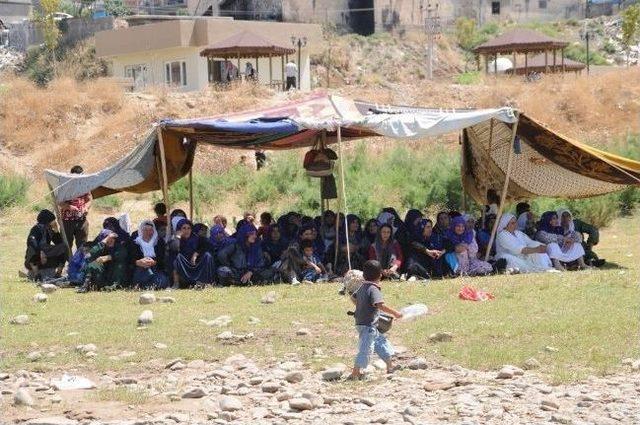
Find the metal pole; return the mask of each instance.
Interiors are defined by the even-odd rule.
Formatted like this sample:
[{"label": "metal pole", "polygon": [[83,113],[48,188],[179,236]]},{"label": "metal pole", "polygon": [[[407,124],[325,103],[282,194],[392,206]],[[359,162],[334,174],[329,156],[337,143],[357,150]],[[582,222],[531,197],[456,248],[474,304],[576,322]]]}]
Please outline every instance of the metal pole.
[{"label": "metal pole", "polygon": [[519,120],[519,113],[516,111],[516,122],[513,124],[512,133],[509,146],[509,154],[507,168],[505,175],[505,179],[501,195],[500,206],[499,204],[497,214],[485,255],[485,261],[487,261],[491,251],[492,246],[496,236],[497,229],[502,213],[505,204],[512,167],[514,152],[514,143],[517,131]]},{"label": "metal pole", "polygon": [[[590,37],[588,29],[587,28],[585,37],[586,39],[586,65],[587,75],[591,74],[590,73],[590,57],[589,53],[590,41]],[[564,59],[563,57],[563,61],[564,63]]]},{"label": "metal pole", "polygon": [[57,221],[62,238],[67,250],[68,258],[70,259],[72,255],[72,248],[69,244],[64,227],[64,221],[63,221],[60,213],[59,208],[55,195],[54,191],[51,185],[52,184],[48,184],[50,194],[52,200],[54,213]]},{"label": "metal pole", "polygon": [[194,207],[193,186],[193,166],[192,166],[189,171],[189,176],[188,174],[189,182],[189,196],[190,210],[190,214],[189,216],[192,221],[194,218]]},{"label": "metal pole", "polygon": [[[168,191],[168,183],[167,166],[164,145],[162,133],[162,128],[159,126],[157,130],[158,140],[157,144],[160,155],[160,159],[162,176],[161,187],[163,194],[164,201],[168,214],[170,214],[170,207]],[[168,224],[168,235],[172,235],[173,231],[170,221]]]}]

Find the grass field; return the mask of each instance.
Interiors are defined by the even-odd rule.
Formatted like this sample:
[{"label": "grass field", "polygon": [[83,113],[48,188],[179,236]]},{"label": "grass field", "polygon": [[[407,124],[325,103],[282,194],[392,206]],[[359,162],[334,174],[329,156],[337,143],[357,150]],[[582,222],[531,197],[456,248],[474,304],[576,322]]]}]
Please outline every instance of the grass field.
[{"label": "grass field", "polygon": [[[157,295],[169,295],[177,299],[175,304],[138,305],[138,292],[76,294],[71,290],[60,290],[50,295],[47,303],[41,304],[31,301],[38,288],[17,278],[17,270],[22,261],[26,225],[8,226],[5,222],[0,235],[1,301],[0,370],[32,369],[39,370],[76,368],[97,371],[141,368],[140,364],[154,359],[167,360],[174,358],[215,360],[240,352],[259,361],[282,357],[284,353],[295,352],[318,368],[339,360],[350,365],[355,344],[351,318],[344,313],[351,307],[349,301],[337,295],[337,284],[293,287],[284,285],[265,287],[208,289],[203,291],[174,291]],[[534,357],[542,364],[540,371],[553,382],[570,382],[589,375],[615,372],[624,357],[640,357],[638,344],[640,300],[638,264],[640,225],[638,218],[624,218],[602,232],[597,252],[618,266],[596,271],[458,279],[442,281],[386,284],[384,291],[389,305],[401,306],[418,301],[429,305],[430,315],[423,320],[395,325],[390,334],[394,343],[404,345],[417,355],[478,369],[497,368],[504,364],[522,365],[527,358]],[[457,293],[464,283],[491,291],[497,297],[493,302],[478,303],[458,300]],[[240,333],[254,332],[254,338],[237,345],[222,345],[215,337],[224,330]],[[154,312],[154,324],[143,330],[137,329],[136,320],[141,311],[148,308]],[[231,315],[234,321],[226,328],[208,327],[198,321],[213,319],[221,315]],[[89,359],[74,351],[77,344],[97,344],[97,357]],[[452,332],[454,336],[452,342],[430,343],[427,336],[438,331]],[[9,325],[9,318],[19,314],[28,314],[31,322],[25,326]],[[273,289],[277,294],[276,304],[266,305],[260,302],[262,296]],[[44,354],[43,359],[34,362],[27,360],[27,353],[38,350]],[[296,330],[303,327],[310,330],[310,336],[296,336]],[[114,357],[125,351],[134,351],[136,355],[120,358]],[[315,348],[320,348],[326,357],[313,356]],[[250,316],[258,317],[261,323],[249,324]],[[155,343],[167,344],[167,349],[154,348]],[[548,345],[558,351],[546,351]]]}]

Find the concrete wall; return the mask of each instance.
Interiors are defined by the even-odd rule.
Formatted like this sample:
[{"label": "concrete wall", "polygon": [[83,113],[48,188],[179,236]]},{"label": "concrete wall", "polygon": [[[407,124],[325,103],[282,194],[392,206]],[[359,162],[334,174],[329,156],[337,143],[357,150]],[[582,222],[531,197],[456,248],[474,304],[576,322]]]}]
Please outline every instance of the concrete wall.
[{"label": "concrete wall", "polygon": [[20,22],[24,19],[29,17],[32,10],[32,5],[30,0],[0,0],[0,20],[6,25],[16,22]]}]

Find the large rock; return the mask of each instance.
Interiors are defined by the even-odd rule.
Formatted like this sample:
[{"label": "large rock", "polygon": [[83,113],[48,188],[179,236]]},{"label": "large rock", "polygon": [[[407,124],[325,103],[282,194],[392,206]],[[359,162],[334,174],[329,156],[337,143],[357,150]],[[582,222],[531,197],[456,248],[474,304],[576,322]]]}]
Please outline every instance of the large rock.
[{"label": "large rock", "polygon": [[174,303],[176,302],[175,298],[168,296],[164,296],[162,297],[161,297],[157,300],[161,303]]},{"label": "large rock", "polygon": [[48,300],[48,296],[44,293],[38,293],[33,296],[33,301],[36,302],[43,303],[47,301]]},{"label": "large rock", "polygon": [[35,403],[32,397],[26,388],[21,387],[15,392],[14,397],[14,404],[17,405],[29,406],[33,406]]},{"label": "large rock", "polygon": [[438,333],[434,333],[429,336],[429,340],[432,342],[448,342],[452,340],[454,335],[448,332],[436,332]]},{"label": "large rock", "polygon": [[299,397],[301,398],[293,398],[288,401],[289,403],[289,407],[292,409],[300,411],[313,409],[313,404],[310,399]]},{"label": "large rock", "polygon": [[150,310],[144,310],[139,316],[137,321],[139,326],[145,326],[151,324],[153,321],[153,312]]},{"label": "large rock", "polygon": [[144,305],[152,304],[156,302],[156,296],[152,293],[144,293],[140,295],[139,300],[139,304]]},{"label": "large rock", "polygon": [[538,369],[541,366],[539,361],[534,358],[528,358],[524,363],[524,368],[528,370]]},{"label": "large rock", "polygon": [[21,325],[25,325],[29,323],[29,316],[27,315],[19,315],[14,317],[10,320],[11,325],[12,324]]},{"label": "large rock", "polygon": [[55,292],[58,288],[56,285],[48,283],[45,283],[40,286],[40,287],[43,293],[48,294]]},{"label": "large rock", "polygon": [[97,348],[95,344],[86,344],[82,345],[83,344],[76,346],[76,351],[77,351],[81,353],[86,354],[90,352],[96,352]]},{"label": "large rock", "polygon": [[277,382],[267,382],[262,384],[261,388],[263,392],[270,393],[275,393],[279,391],[281,387],[281,384]]},{"label": "large rock", "polygon": [[187,390],[185,393],[182,394],[182,398],[198,399],[206,396],[206,392],[201,388],[198,387]]},{"label": "large rock", "polygon": [[427,369],[428,365],[427,360],[423,357],[418,357],[414,359],[408,364],[408,368],[414,370]]},{"label": "large rock", "polygon": [[340,379],[347,369],[347,366],[341,363],[337,363],[324,370],[322,373],[322,379],[325,381],[332,381]]},{"label": "large rock", "polygon": [[234,397],[229,396],[225,396],[220,399],[219,404],[221,411],[231,412],[241,410],[243,409],[243,405],[241,401]]},{"label": "large rock", "polygon": [[298,371],[293,371],[288,373],[285,377],[285,380],[290,383],[297,383],[301,382],[304,378],[302,372]]}]

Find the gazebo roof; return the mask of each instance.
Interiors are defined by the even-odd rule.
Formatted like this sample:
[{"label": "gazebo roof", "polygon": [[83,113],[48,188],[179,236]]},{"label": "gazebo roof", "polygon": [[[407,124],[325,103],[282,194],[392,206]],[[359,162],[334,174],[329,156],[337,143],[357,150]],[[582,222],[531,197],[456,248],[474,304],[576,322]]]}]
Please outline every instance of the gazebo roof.
[{"label": "gazebo roof", "polygon": [[[545,54],[541,54],[527,59],[527,70],[534,71],[544,70],[547,66],[553,71],[553,61],[551,56],[547,57],[547,61],[545,66]],[[574,71],[578,71],[583,69],[587,66],[584,63],[565,58],[564,63],[565,70]],[[516,72],[525,70],[525,66],[524,60],[515,66]],[[556,60],[556,69],[562,69],[562,63],[560,60]]]},{"label": "gazebo roof", "polygon": [[278,46],[273,42],[251,32],[246,30],[237,33],[223,40],[208,47],[200,52],[200,56],[223,58],[250,58],[274,56],[280,56],[295,53],[295,49],[286,47]]},{"label": "gazebo roof", "polygon": [[536,52],[566,47],[569,43],[550,37],[546,35],[530,29],[519,28],[505,33],[476,47],[473,52],[480,53],[487,53],[491,54],[500,53],[511,53],[515,52],[519,53]]}]

